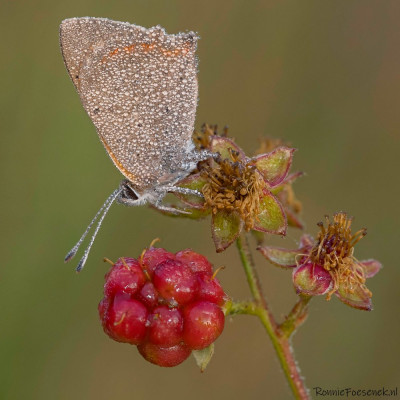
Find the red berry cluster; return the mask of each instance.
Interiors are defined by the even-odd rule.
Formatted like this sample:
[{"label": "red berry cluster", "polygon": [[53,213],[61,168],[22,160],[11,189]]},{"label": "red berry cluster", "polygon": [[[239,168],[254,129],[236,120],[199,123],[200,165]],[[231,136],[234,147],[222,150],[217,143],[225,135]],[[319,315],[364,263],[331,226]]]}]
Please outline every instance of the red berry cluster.
[{"label": "red berry cluster", "polygon": [[140,354],[147,360],[160,366],[170,367],[180,364],[189,356],[192,350],[204,349],[218,338],[224,327],[224,315],[221,308],[227,298],[219,282],[213,275],[212,266],[205,257],[189,249],[173,254],[161,248],[150,247],[139,259],[127,258],[119,258],[105,277],[104,296],[99,305],[99,311],[104,330],[113,340],[137,345]]}]

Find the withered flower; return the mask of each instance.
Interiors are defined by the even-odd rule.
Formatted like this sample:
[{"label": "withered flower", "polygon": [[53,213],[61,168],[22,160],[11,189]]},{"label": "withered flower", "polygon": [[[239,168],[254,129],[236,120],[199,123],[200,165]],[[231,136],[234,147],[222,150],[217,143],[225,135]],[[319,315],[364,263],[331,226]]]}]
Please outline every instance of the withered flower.
[{"label": "withered flower", "polygon": [[258,248],[265,257],[272,263],[281,267],[293,269],[293,282],[297,293],[305,295],[325,295],[328,301],[334,293],[342,302],[352,307],[365,310],[372,310],[371,292],[366,286],[366,279],[375,275],[382,267],[381,263],[373,259],[358,261],[354,256],[354,246],[360,239],[366,235],[366,229],[362,229],[353,234],[351,230],[352,219],[343,212],[335,214],[332,221],[326,216],[326,227],[321,221],[318,225],[320,230],[315,240],[306,234],[302,237],[299,250],[288,250],[263,245]]},{"label": "withered flower", "polygon": [[[283,208],[287,219],[288,226],[295,227],[295,228],[304,229],[304,225],[299,216],[302,210],[302,204],[296,197],[292,185],[297,178],[302,176],[303,172],[297,172],[290,175],[278,186],[271,190],[273,194],[277,197]],[[260,145],[255,154],[261,154],[268,153],[279,147],[285,146],[286,147],[291,147],[290,143],[287,143],[280,139],[268,137],[263,137],[260,141]]]},{"label": "withered flower", "polygon": [[297,176],[288,176],[294,150],[285,146],[281,146],[266,154],[262,154],[252,158],[247,157],[241,148],[229,138],[215,134],[215,130],[206,125],[204,136],[197,138],[202,147],[220,155],[214,159],[199,163],[197,171],[180,182],[178,186],[199,190],[205,198],[176,194],[185,205],[191,207],[190,211],[195,210],[197,216],[204,216],[211,213],[212,217],[212,235],[218,252],[225,250],[239,235],[243,228],[248,231],[253,230],[266,233],[286,235],[287,221],[285,212],[276,194]]},{"label": "withered flower", "polygon": [[212,137],[217,136],[224,137],[228,137],[229,128],[226,125],[222,130],[222,132],[220,132],[216,124],[212,125],[210,124],[204,123],[201,127],[200,131],[194,131],[192,138],[195,145],[197,149],[201,150],[210,149]]}]

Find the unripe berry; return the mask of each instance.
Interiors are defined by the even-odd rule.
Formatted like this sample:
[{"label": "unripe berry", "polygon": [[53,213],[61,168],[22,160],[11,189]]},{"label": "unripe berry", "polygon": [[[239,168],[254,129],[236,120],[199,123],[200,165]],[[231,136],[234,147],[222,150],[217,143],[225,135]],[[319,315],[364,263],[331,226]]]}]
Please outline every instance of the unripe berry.
[{"label": "unripe berry", "polygon": [[199,283],[198,296],[198,300],[202,300],[211,302],[221,306],[225,303],[226,299],[226,295],[219,282],[216,278],[205,273],[200,272],[196,274]]},{"label": "unripe berry", "polygon": [[159,265],[164,262],[168,260],[175,260],[175,255],[169,252],[162,248],[156,248],[152,247],[145,251],[141,261],[143,268],[147,271],[150,277],[152,277],[155,269]]},{"label": "unripe berry", "polygon": [[184,329],[183,334],[184,342],[192,349],[200,350],[208,346],[216,340],[223,331],[225,318],[221,308],[215,304],[207,301],[199,301],[186,306],[183,312],[184,318]]},{"label": "unripe berry", "polygon": [[185,344],[180,344],[170,347],[161,347],[147,342],[141,345],[138,345],[138,350],[141,355],[148,361],[159,366],[166,367],[172,367],[178,365],[187,359],[191,353],[191,349],[189,349]]},{"label": "unripe berry", "polygon": [[124,342],[137,345],[143,342],[146,336],[146,327],[148,312],[146,308],[143,304],[127,295],[122,293],[117,293],[112,304],[104,313],[104,304],[99,308],[100,314],[105,332],[113,339],[120,342]]},{"label": "unripe berry", "polygon": [[180,305],[186,304],[194,300],[197,295],[198,283],[195,275],[189,267],[179,262],[180,261],[167,260],[155,269],[153,281],[155,287],[159,293],[164,299],[173,303],[175,302]]},{"label": "unripe berry", "polygon": [[117,341],[137,345],[140,353],[145,359],[159,366],[170,367],[180,364],[189,356],[192,350],[204,349],[217,339],[224,327],[224,315],[220,307],[224,304],[226,296],[219,282],[212,274],[212,266],[205,257],[188,249],[179,252],[175,255],[162,249],[152,247],[143,253],[139,259],[121,258],[114,264],[105,278],[104,297],[99,304],[98,309],[104,330],[111,338]]},{"label": "unripe berry", "polygon": [[152,282],[148,281],[143,286],[140,290],[136,295],[136,299],[143,303],[146,307],[150,310],[157,306],[158,304],[159,296]]},{"label": "unripe berry", "polygon": [[155,308],[149,317],[150,324],[149,328],[148,339],[150,343],[164,347],[174,346],[182,341],[183,327],[183,318],[181,312],[176,308],[169,308],[166,306],[160,306]]},{"label": "unripe berry", "polygon": [[138,261],[132,258],[119,258],[117,261],[105,277],[106,281],[104,288],[104,292],[106,296],[113,296],[117,293],[124,293],[132,295],[136,293],[141,288],[145,282],[145,276]]},{"label": "unripe berry", "polygon": [[195,252],[190,249],[186,249],[179,252],[175,255],[177,260],[190,267],[193,272],[204,272],[211,275],[212,273],[212,267],[211,263],[207,259],[207,258],[202,255]]},{"label": "unripe berry", "polygon": [[293,282],[297,293],[301,293],[305,295],[309,295],[313,296],[318,295],[322,295],[328,293],[332,288],[333,282],[331,274],[320,265],[312,262],[307,262],[304,264],[300,265],[293,270]]}]

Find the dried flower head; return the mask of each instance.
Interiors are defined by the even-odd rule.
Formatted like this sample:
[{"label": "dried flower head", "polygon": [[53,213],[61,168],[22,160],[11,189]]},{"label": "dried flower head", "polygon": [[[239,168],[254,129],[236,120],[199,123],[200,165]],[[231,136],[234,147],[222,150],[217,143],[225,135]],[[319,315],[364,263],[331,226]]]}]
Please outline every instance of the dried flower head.
[{"label": "dried flower head", "polygon": [[357,287],[365,293],[365,295],[371,297],[372,293],[365,287],[366,275],[363,265],[353,257],[355,244],[366,235],[366,229],[364,228],[352,235],[351,228],[352,218],[347,217],[346,213],[340,212],[335,214],[332,223],[327,215],[326,218],[326,229],[322,221],[318,223],[320,230],[317,237],[317,242],[312,249],[309,256],[310,261],[314,264],[321,265],[324,269],[330,273],[333,281],[332,289],[328,292],[327,297],[329,299],[333,293],[337,291],[339,287],[352,294]]},{"label": "dried flower head", "polygon": [[[287,218],[288,225],[296,228],[303,229],[304,225],[300,218],[300,216],[302,209],[302,204],[296,197],[292,185],[297,178],[302,176],[303,172],[298,172],[290,175],[286,178],[282,184],[274,188],[272,192],[279,200],[283,208]],[[276,149],[283,146],[291,147],[290,143],[285,143],[282,139],[267,137],[261,138],[259,148],[255,151],[257,155],[271,152]]]},{"label": "dried flower head", "polygon": [[228,136],[228,126],[224,126],[222,132],[220,133],[216,124],[212,125],[205,123],[201,126],[200,131],[195,130],[192,138],[195,145],[197,149],[202,150],[206,149],[210,149],[211,142],[213,136],[217,136],[226,137]]},{"label": "dried flower head", "polygon": [[294,149],[281,146],[266,154],[262,154],[252,158],[246,156],[242,149],[231,139],[227,137],[227,127],[220,136],[216,126],[203,125],[202,130],[196,133],[194,141],[199,148],[209,150],[219,156],[197,164],[197,170],[178,183],[180,187],[199,190],[205,198],[179,193],[175,194],[185,206],[190,206],[188,217],[199,218],[212,214],[212,236],[218,253],[224,250],[239,236],[242,229],[274,234],[286,235],[287,221],[284,208],[279,200],[279,193],[285,190],[285,186],[290,184],[299,174],[288,175],[292,160]]},{"label": "dried flower head", "polygon": [[244,223],[247,231],[253,228],[260,210],[260,200],[263,196],[267,185],[253,163],[249,160],[241,160],[239,153],[229,149],[230,159],[223,159],[219,156],[215,163],[209,164],[204,166],[201,171],[201,176],[206,179],[206,183],[202,189],[206,204],[212,209],[212,213],[215,214],[221,210],[229,212],[237,212]]},{"label": "dried flower head", "polygon": [[359,262],[354,256],[354,246],[366,233],[366,229],[362,229],[353,234],[351,230],[352,218],[342,211],[333,216],[332,221],[326,216],[326,227],[321,221],[318,225],[320,230],[315,240],[307,235],[302,236],[300,248],[294,250],[290,250],[260,245],[259,250],[270,262],[281,267],[293,269],[293,282],[298,294],[309,295],[325,295],[328,301],[333,293],[346,304],[359,309],[372,310],[371,292],[365,285],[366,279],[372,277],[381,269],[382,265],[377,261],[372,259]]}]

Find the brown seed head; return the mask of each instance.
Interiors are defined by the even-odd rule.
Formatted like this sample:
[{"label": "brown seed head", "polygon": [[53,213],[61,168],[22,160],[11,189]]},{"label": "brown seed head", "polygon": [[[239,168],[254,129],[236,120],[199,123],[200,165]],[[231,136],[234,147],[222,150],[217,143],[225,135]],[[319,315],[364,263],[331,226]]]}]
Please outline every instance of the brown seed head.
[{"label": "brown seed head", "polygon": [[218,159],[211,167],[210,164],[204,165],[201,171],[202,176],[206,178],[207,182],[204,186],[202,191],[207,205],[211,208],[214,215],[218,211],[238,212],[245,225],[245,229],[249,230],[253,228],[259,212],[260,202],[264,189],[266,185],[260,174],[255,167],[250,161],[241,160],[236,152],[230,149],[230,155],[231,159]]},{"label": "brown seed head", "polygon": [[217,136],[228,137],[228,128],[226,125],[223,129],[222,132],[218,132],[218,125],[211,125],[204,123],[199,131],[194,130],[193,137],[193,141],[197,149],[201,150],[205,149],[209,149],[211,142],[212,136]]},{"label": "brown seed head", "polygon": [[311,251],[310,256],[310,260],[315,263],[320,265],[331,274],[334,284],[332,289],[328,294],[328,300],[339,287],[352,294],[358,286],[372,297],[372,293],[365,287],[365,272],[363,266],[353,257],[354,247],[357,242],[366,235],[366,229],[364,228],[352,235],[351,228],[352,218],[347,216],[344,212],[335,213],[332,223],[327,215],[326,218],[326,228],[322,222],[318,223],[320,231],[317,237],[317,242]]}]

